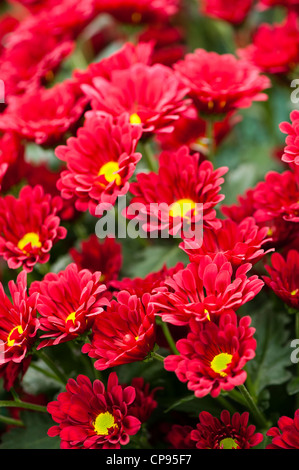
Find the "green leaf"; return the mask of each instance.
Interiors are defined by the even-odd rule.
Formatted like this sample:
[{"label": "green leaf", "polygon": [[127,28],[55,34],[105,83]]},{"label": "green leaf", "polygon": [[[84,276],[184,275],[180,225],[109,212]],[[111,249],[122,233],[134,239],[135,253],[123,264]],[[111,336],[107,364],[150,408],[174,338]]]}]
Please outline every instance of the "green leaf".
[{"label": "green leaf", "polygon": [[49,428],[55,424],[49,415],[32,412],[22,412],[21,418],[25,425],[25,428],[12,428],[9,432],[2,434],[2,442],[0,445],[0,449],[60,449],[60,440],[58,437],[50,438],[47,434]]},{"label": "green leaf", "polygon": [[290,355],[289,332],[288,327],[289,321],[289,317],[282,313],[275,311],[270,304],[266,305],[264,303],[264,307],[253,315],[252,326],[256,328],[255,338],[257,341],[256,355],[254,359],[247,364],[247,368],[251,381],[251,387],[258,397],[264,389],[270,386],[283,384],[290,378],[291,372],[287,368],[292,366]]},{"label": "green leaf", "polygon": [[294,395],[298,393],[299,393],[299,377],[295,377],[290,380],[290,381],[287,385],[287,391],[289,395]]}]

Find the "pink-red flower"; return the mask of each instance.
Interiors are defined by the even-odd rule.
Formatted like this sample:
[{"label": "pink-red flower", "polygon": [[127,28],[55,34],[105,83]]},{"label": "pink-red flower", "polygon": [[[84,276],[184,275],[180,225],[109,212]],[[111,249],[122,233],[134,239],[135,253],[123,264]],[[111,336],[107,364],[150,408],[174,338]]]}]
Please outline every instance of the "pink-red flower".
[{"label": "pink-red flower", "polygon": [[198,49],[191,53],[188,53],[182,61],[177,62],[174,67],[179,77],[186,86],[190,88],[189,95],[192,99],[199,112],[211,115],[223,115],[241,108],[245,108],[250,107],[253,101],[263,101],[267,99],[267,95],[263,92],[270,87],[270,82],[269,78],[261,74],[259,70],[247,61],[237,58],[231,54],[219,54],[215,52],[209,52],[203,49]]},{"label": "pink-red flower", "polygon": [[244,411],[241,415],[238,411],[231,415],[228,410],[223,410],[219,419],[208,412],[202,411],[199,415],[199,422],[194,430],[191,431],[191,440],[195,441],[196,448],[201,449],[249,449],[255,447],[263,441],[263,433],[255,433],[256,427],[253,425],[248,424],[249,418],[249,413]]},{"label": "pink-red flower", "polygon": [[280,123],[280,130],[287,135],[285,143],[286,143],[282,157],[281,156],[282,161],[291,164],[299,165],[299,111],[295,110],[290,113],[290,117],[291,123],[287,122]]},{"label": "pink-red flower", "polygon": [[137,24],[147,22],[154,22],[165,21],[177,13],[179,5],[179,0],[96,0],[96,4],[99,10],[108,13],[112,15],[121,22]]},{"label": "pink-red flower", "polygon": [[126,69],[120,70],[112,70],[110,74],[110,79],[108,80],[100,76],[94,78],[91,85],[82,85],[82,89],[90,101],[92,109],[99,114],[109,114],[116,118],[120,115],[128,113],[131,124],[142,129],[143,133],[171,132],[173,122],[179,118],[181,112],[184,111],[189,103],[185,98],[189,88],[183,85],[171,68],[160,64],[148,65],[141,63],[135,63]]},{"label": "pink-red flower", "polygon": [[118,196],[126,194],[129,188],[129,180],[132,176],[138,162],[141,158],[141,154],[136,152],[136,148],[141,135],[141,127],[131,125],[126,115],[121,116],[114,121],[112,116],[100,117],[94,114],[86,119],[83,127],[79,128],[76,137],[70,137],[65,145],[58,146],[55,151],[58,158],[66,163],[67,169],[61,173],[61,177],[57,185],[63,198],[67,199],[76,198],[75,206],[80,211],[89,210],[94,216],[98,204],[103,201],[114,204]]},{"label": "pink-red flower", "polygon": [[142,299],[126,291],[122,291],[117,294],[117,299],[111,301],[105,312],[94,322],[92,329],[92,334],[90,343],[86,343],[82,348],[82,352],[95,359],[94,367],[99,370],[104,370],[108,368],[143,360],[154,349],[155,339],[155,320],[153,307],[150,303],[151,298],[149,294],[145,294]]},{"label": "pink-red flower", "polygon": [[37,348],[40,349],[44,347],[56,345],[68,341],[70,341],[87,332],[89,332],[96,316],[102,314],[105,306],[109,303],[106,297],[106,287],[101,280],[101,272],[92,273],[86,269],[80,271],[75,263],[70,263],[65,270],[58,273],[50,273],[46,274],[42,281],[34,281],[30,287],[30,293],[37,292],[39,295],[37,308],[40,315],[40,329],[43,333],[40,337],[40,341]]},{"label": "pink-red flower", "polygon": [[135,400],[130,406],[130,414],[135,417],[141,421],[141,423],[145,423],[151,416],[153,412],[157,407],[158,403],[155,397],[156,392],[162,388],[160,387],[156,387],[152,389],[149,382],[145,382],[144,377],[134,377],[131,382],[131,386],[135,388],[136,396]]},{"label": "pink-red flower", "polygon": [[24,177],[26,172],[27,166],[25,162],[24,155],[24,147],[20,138],[20,137],[13,133],[7,132],[2,135],[0,139],[0,188],[2,192],[6,192],[13,186],[19,183]]},{"label": "pink-red flower", "polygon": [[266,445],[266,449],[299,449],[299,410],[297,409],[294,415],[294,419],[287,416],[283,416],[279,418],[278,423],[278,427],[272,427],[267,431],[267,436],[272,439],[270,444]]},{"label": "pink-red flower", "polygon": [[127,277],[120,280],[112,281],[110,286],[117,291],[125,290],[131,293],[129,294],[136,295],[140,298],[146,293],[150,294],[158,287],[162,286],[167,278],[184,268],[184,264],[182,262],[178,262],[174,267],[168,268],[165,263],[159,271],[150,273],[143,278],[138,277],[132,278]]},{"label": "pink-red flower", "polygon": [[60,240],[66,237],[66,229],[60,225],[60,218],[56,215],[62,204],[61,198],[59,196],[52,198],[50,194],[45,194],[41,185],[33,187],[24,185],[19,194],[18,198],[10,194],[0,199],[0,254],[8,264],[9,268],[16,269],[20,267],[29,272],[31,271],[36,263],[47,263],[50,257],[50,252],[54,244]]},{"label": "pink-red flower", "polygon": [[35,341],[39,325],[39,321],[37,317],[37,302],[38,294],[34,293],[27,294],[27,274],[23,270],[18,276],[16,282],[10,280],[8,285],[10,296],[5,292],[2,284],[0,282],[0,338],[1,342],[0,359],[0,376],[4,378],[4,385],[6,389],[10,389],[21,372],[22,376],[27,369],[29,364],[27,355]]},{"label": "pink-red flower", "polygon": [[218,397],[221,391],[229,391],[245,382],[247,374],[244,368],[247,362],[255,357],[256,341],[253,337],[255,329],[250,326],[251,319],[248,315],[238,320],[236,313],[232,311],[219,316],[219,322],[210,321],[204,322],[190,321],[190,332],[185,339],[181,339],[175,344],[180,355],[169,355],[164,360],[164,366],[166,370],[174,372],[180,381],[187,384],[187,388],[194,392],[195,396],[200,398],[209,394],[213,397]]},{"label": "pink-red flower", "polygon": [[264,245],[268,243],[271,239],[268,235],[268,227],[258,227],[253,217],[246,217],[239,224],[230,219],[221,220],[221,227],[214,229],[206,229],[204,233],[202,245],[192,241],[184,240],[179,246],[188,254],[190,261],[198,262],[203,256],[207,255],[213,258],[219,253],[223,253],[228,261],[236,268],[244,263],[250,263],[253,265],[262,259],[269,250],[264,250]]},{"label": "pink-red flower", "polygon": [[231,309],[236,310],[251,300],[259,293],[265,283],[256,275],[248,277],[247,274],[253,265],[246,263],[237,268],[234,274],[232,264],[226,260],[224,253],[217,253],[213,258],[207,255],[201,257],[198,263],[193,262],[188,264],[187,267],[165,280],[164,286],[156,289],[156,294],[152,296],[152,301],[155,306],[155,310],[157,315],[161,316],[163,321],[176,325],[186,325],[192,319],[204,324],[214,316],[222,316]]},{"label": "pink-red flower", "polygon": [[260,5],[262,9],[267,8],[271,8],[277,6],[281,6],[285,7],[290,10],[293,10],[298,11],[299,5],[299,0],[260,0]]},{"label": "pink-red flower", "polygon": [[49,145],[58,143],[65,133],[75,126],[84,113],[87,101],[85,97],[80,91],[78,85],[67,79],[65,82],[59,83],[51,88],[45,88],[41,87],[35,90],[26,93],[20,96],[12,96],[9,101],[9,105],[0,116],[0,129],[3,131],[9,131],[14,132],[26,140],[33,141],[38,144],[45,144]]},{"label": "pink-red flower", "polygon": [[133,386],[124,387],[118,383],[117,373],[113,372],[108,377],[107,388],[100,380],[96,380],[92,383],[88,377],[80,375],[76,379],[69,379],[66,387],[66,391],[59,394],[56,401],[48,403],[48,411],[57,425],[51,427],[48,431],[49,437],[60,436],[62,449],[118,449],[128,444],[131,436],[135,435],[140,430],[141,423],[138,419],[130,414],[130,406],[134,402],[136,394]]},{"label": "pink-red flower", "polygon": [[293,308],[299,310],[299,252],[294,249],[290,249],[284,258],[280,253],[274,253],[271,257],[271,266],[266,264],[265,268],[269,276],[262,276],[265,282],[274,292],[280,298],[288,305]]},{"label": "pink-red flower", "polygon": [[239,25],[245,20],[251,9],[253,5],[253,0],[234,0],[229,2],[229,4],[223,0],[200,0],[200,8],[202,13],[206,15],[226,21],[235,25]]},{"label": "pink-red flower", "polygon": [[188,425],[183,425],[173,424],[166,437],[167,442],[171,443],[171,448],[176,449],[195,449],[196,447],[195,442],[191,438],[191,431],[193,431],[192,427]]},{"label": "pink-red flower", "polygon": [[296,14],[290,14],[284,22],[280,24],[271,24],[265,23],[260,25],[256,31],[253,37],[252,43],[244,48],[238,50],[238,55],[244,59],[249,61],[259,68],[263,72],[272,74],[287,73],[294,69],[299,62],[299,35],[298,18]]},{"label": "pink-red flower", "polygon": [[140,173],[136,175],[137,182],[131,183],[130,188],[133,197],[126,211],[127,218],[141,220],[143,230],[151,232],[165,230],[170,234],[188,238],[201,238],[201,222],[206,226],[215,228],[221,224],[216,218],[215,206],[224,199],[224,195],[219,194],[221,185],[224,181],[223,176],[227,171],[227,167],[214,168],[212,163],[208,161],[200,162],[200,154],[190,154],[188,147],[181,147],[176,151],[162,152],[159,158],[159,173],[152,172],[148,173]]},{"label": "pink-red flower", "polygon": [[83,240],[79,250],[73,247],[68,251],[73,260],[78,266],[79,270],[88,269],[92,272],[101,271],[103,281],[106,285],[108,287],[112,281],[117,279],[122,265],[122,245],[116,241],[114,237],[106,237],[102,243],[94,233],[87,240]]}]

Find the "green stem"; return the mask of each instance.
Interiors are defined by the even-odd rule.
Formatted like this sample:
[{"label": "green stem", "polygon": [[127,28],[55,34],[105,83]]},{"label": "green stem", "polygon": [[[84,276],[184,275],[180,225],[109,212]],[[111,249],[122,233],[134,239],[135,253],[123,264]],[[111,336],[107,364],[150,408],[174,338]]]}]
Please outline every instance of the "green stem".
[{"label": "green stem", "polygon": [[5,400],[1,400],[0,403],[0,408],[3,407],[9,408],[13,407],[16,408],[29,409],[27,410],[42,412],[47,413],[47,407],[26,402],[21,401]]},{"label": "green stem", "polygon": [[228,400],[226,400],[226,398],[220,395],[217,398],[218,403],[223,407],[221,408],[228,410],[233,414],[237,411],[236,410],[234,406],[230,404]]},{"label": "green stem", "polygon": [[160,362],[164,362],[164,360],[165,358],[161,355],[155,352],[152,352],[151,357],[152,357],[160,361]]},{"label": "green stem", "polygon": [[255,420],[257,424],[258,425],[263,429],[267,429],[269,428],[269,424],[257,406],[255,402],[250,394],[244,384],[239,386],[238,387],[238,388],[240,392],[246,401],[249,409],[254,417]]},{"label": "green stem", "polygon": [[176,347],[176,344],[174,340],[173,339],[167,324],[164,322],[162,321],[159,323],[163,331],[165,337],[169,345],[169,346],[174,354],[178,355],[180,354]]},{"label": "green stem", "polygon": [[66,384],[67,380],[62,371],[58,368],[53,360],[43,351],[37,351],[36,353],[39,358],[44,361],[44,362],[52,371],[55,375],[58,381],[64,385]]},{"label": "green stem", "polygon": [[49,378],[55,381],[60,383],[61,385],[61,381],[57,376],[57,375],[50,372],[46,370],[32,362],[30,365],[30,367],[31,367],[44,375]]},{"label": "green stem", "polygon": [[0,422],[1,422],[8,425],[16,426],[20,427],[24,427],[24,423],[20,420],[15,419],[1,415],[0,416]]}]

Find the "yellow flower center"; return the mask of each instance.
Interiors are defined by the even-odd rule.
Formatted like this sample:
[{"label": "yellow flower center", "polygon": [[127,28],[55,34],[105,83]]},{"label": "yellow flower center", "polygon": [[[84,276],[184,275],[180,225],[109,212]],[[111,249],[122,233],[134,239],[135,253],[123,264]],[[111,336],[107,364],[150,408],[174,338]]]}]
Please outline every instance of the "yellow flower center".
[{"label": "yellow flower center", "polygon": [[231,354],[225,353],[221,353],[217,355],[216,355],[212,361],[211,362],[211,367],[213,371],[219,374],[223,377],[227,375],[224,371],[231,362],[233,356]]},{"label": "yellow flower center", "polygon": [[109,433],[109,429],[112,428],[117,427],[117,425],[112,414],[108,412],[104,412],[106,413],[100,413],[97,417],[94,422],[94,429],[97,435],[108,435]]},{"label": "yellow flower center", "polygon": [[140,117],[137,113],[133,113],[130,117],[130,119],[129,119],[131,124],[134,125],[140,125],[142,122]]},{"label": "yellow flower center", "polygon": [[25,252],[24,249],[24,247],[31,243],[31,245],[32,248],[40,248],[42,245],[40,241],[38,233],[30,232],[26,234],[25,234],[22,239],[18,242],[18,245],[17,245],[19,249]]},{"label": "yellow flower center", "polygon": [[74,325],[75,323],[76,312],[74,311],[75,312],[71,312],[67,317],[65,321],[66,324],[69,320],[73,321]]},{"label": "yellow flower center", "polygon": [[119,174],[117,173],[119,170],[119,166],[117,162],[111,161],[106,163],[101,167],[101,168],[98,174],[99,176],[103,175],[105,177],[106,181],[110,183],[115,181],[116,185],[120,185],[121,183],[121,178]]},{"label": "yellow flower center", "polygon": [[194,210],[196,206],[196,203],[190,199],[185,198],[187,199],[181,199],[171,204],[169,214],[173,217],[186,217],[186,214],[192,210]]},{"label": "yellow flower center", "polygon": [[238,446],[234,439],[230,438],[225,438],[221,440],[219,444],[220,444],[220,448],[221,447],[224,449],[236,449]]},{"label": "yellow flower center", "polygon": [[296,289],[292,291],[291,294],[293,296],[295,296],[298,292],[299,289]]},{"label": "yellow flower center", "polygon": [[23,334],[23,330],[21,325],[17,325],[19,326],[14,327],[10,332],[7,338],[7,344],[10,348],[11,347],[14,345],[15,341],[14,339],[11,339],[11,337],[14,331],[17,330],[20,335]]}]

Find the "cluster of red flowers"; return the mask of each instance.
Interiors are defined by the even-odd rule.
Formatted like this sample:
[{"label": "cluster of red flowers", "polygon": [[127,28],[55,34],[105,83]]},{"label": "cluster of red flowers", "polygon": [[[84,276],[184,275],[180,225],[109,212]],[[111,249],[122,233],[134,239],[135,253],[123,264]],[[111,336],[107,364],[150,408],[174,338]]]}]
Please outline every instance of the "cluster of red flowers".
[{"label": "cluster of red flowers", "polygon": [[[129,444],[158,407],[157,388],[139,375],[126,384],[119,383],[118,367],[159,359],[163,372],[200,399],[209,396],[215,398],[244,389],[248,375],[247,364],[256,357],[257,342],[252,317],[243,310],[265,289],[298,315],[299,307],[299,110],[290,112],[290,122],[281,122],[280,131],[288,136],[281,156],[282,171],[271,170],[232,205],[223,205],[224,189],[230,165],[218,165],[215,153],[249,108],[266,104],[274,80],[288,80],[299,64],[298,1],[261,1],[258,7],[251,1],[199,1],[197,11],[205,20],[229,22],[238,32],[253,10],[281,6],[286,7],[282,24],[260,23],[248,44],[238,44],[236,54],[209,51],[200,46],[187,51],[184,33],[173,21],[184,10],[179,0],[49,0],[37,1],[9,1],[10,13],[0,18],[0,76],[5,86],[5,98],[0,111],[0,255],[5,276],[11,276],[6,292],[4,282],[0,284],[0,374],[6,394],[20,384],[37,356],[42,359],[45,350],[55,351],[66,344],[76,347],[76,361],[92,365],[93,378],[75,368],[76,377],[69,376],[63,390],[46,407],[56,425],[49,428],[48,436],[59,438],[62,449],[118,449]],[[142,227],[144,242],[148,249],[165,233],[169,242],[185,260],[150,272],[143,277],[125,276],[124,247],[113,233],[102,241],[92,232],[104,213],[97,208],[112,206],[118,210],[118,196],[125,196],[130,200],[120,214],[128,225],[133,220]],[[252,415],[224,410],[217,416],[201,410],[197,425],[173,424],[164,440],[169,447],[191,449],[248,449],[261,444],[265,436],[251,423]],[[268,448],[299,448],[299,409],[293,419],[281,416],[277,428],[266,420]],[[105,45],[121,40],[121,46],[105,56]],[[135,32],[134,43],[129,41],[124,23]],[[37,148],[47,160],[29,158]],[[105,18],[103,30],[95,32],[98,18]],[[194,237],[194,229],[199,226],[202,234]]]}]

